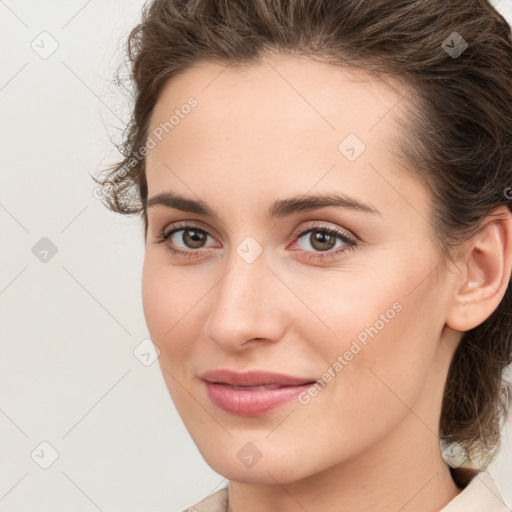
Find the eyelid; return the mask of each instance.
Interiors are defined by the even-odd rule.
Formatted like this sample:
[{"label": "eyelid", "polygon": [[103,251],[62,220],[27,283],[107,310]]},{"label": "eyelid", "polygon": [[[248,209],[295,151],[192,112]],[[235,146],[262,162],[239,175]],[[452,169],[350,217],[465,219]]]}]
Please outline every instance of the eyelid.
[{"label": "eyelid", "polygon": [[[168,242],[171,237],[177,232],[182,231],[192,230],[196,229],[198,231],[204,232],[206,236],[216,240],[217,236],[212,234],[210,228],[205,228],[200,221],[188,221],[178,221],[167,226],[163,229],[157,237],[156,243],[164,243]],[[183,249],[179,248],[181,249],[176,249],[176,252],[184,252],[188,251],[193,252],[199,252],[202,250],[206,251],[211,248],[193,249]]]},{"label": "eyelid", "polygon": [[167,234],[172,231],[189,228],[196,228],[203,231],[212,237],[219,238],[218,232],[213,228],[209,226],[198,220],[180,220],[182,221],[177,221],[167,224],[163,229],[159,231],[159,234]]},{"label": "eyelid", "polygon": [[306,259],[312,261],[317,261],[323,263],[333,260],[340,257],[344,254],[349,253],[359,248],[359,243],[357,242],[357,238],[344,229],[337,226],[333,227],[323,224],[325,225],[306,224],[306,226],[302,226],[293,236],[293,241],[291,245],[298,244],[301,239],[309,233],[318,232],[326,232],[334,236],[337,240],[341,240],[344,246],[326,251],[309,251],[303,250]]},{"label": "eyelid", "polygon": [[[317,230],[321,231],[323,229],[333,231],[339,234],[344,236],[354,242],[354,244],[360,239],[356,236],[346,229],[339,226],[335,225],[330,226],[328,222],[320,220],[316,221],[310,221],[305,223],[301,225],[293,231],[291,236],[295,239],[306,234],[310,230]],[[320,225],[317,223],[323,223]]]},{"label": "eyelid", "polygon": [[[329,221],[317,220],[315,221],[309,221],[304,224],[299,225],[298,227],[294,229],[289,237],[294,238],[294,239],[300,236],[303,236],[308,229],[315,229],[319,230],[324,229],[332,230],[341,234],[355,242],[360,242],[361,240],[354,234],[346,229],[336,225],[329,226]],[[207,233],[208,235],[213,236],[211,232],[212,228],[208,226],[207,228],[201,221],[195,220],[191,221],[184,220],[180,221],[177,221],[165,226],[159,233],[159,238],[162,234],[167,237],[171,231],[176,231],[180,229],[191,228],[197,227]],[[322,222],[322,225],[317,224]]]}]

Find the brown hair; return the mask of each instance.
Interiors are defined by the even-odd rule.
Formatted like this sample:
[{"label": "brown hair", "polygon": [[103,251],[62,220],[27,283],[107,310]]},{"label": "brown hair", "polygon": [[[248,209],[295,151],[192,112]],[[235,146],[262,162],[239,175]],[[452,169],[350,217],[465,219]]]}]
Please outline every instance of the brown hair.
[{"label": "brown hair", "polygon": [[[123,156],[122,160],[108,168],[100,181],[106,206],[117,213],[143,215],[147,235],[145,158],[139,157],[147,139],[149,120],[163,85],[172,77],[201,61],[212,61],[232,66],[249,65],[274,52],[306,56],[332,64],[364,69],[381,77],[394,76],[403,78],[411,87],[407,100],[411,112],[400,143],[401,154],[410,169],[430,190],[434,199],[431,222],[442,257],[451,256],[451,250],[478,232],[483,219],[501,204],[510,208],[512,177],[512,39],[509,23],[485,0],[268,0],[154,0],[144,5],[141,22],[130,32],[127,47],[132,82],[136,86],[133,115],[119,148]],[[512,291],[510,282],[501,303],[485,322],[465,333],[452,361],[444,392],[440,424],[440,439],[460,444],[470,455],[484,454],[490,463],[499,445],[501,421],[507,417],[508,391],[502,378],[503,370],[512,360]]]}]

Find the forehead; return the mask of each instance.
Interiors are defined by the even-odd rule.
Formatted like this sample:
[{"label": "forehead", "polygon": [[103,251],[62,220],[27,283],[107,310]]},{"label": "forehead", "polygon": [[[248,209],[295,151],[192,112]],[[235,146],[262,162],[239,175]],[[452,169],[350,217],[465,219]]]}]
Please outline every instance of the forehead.
[{"label": "forehead", "polygon": [[[298,121],[314,120],[323,122],[314,125],[333,131],[349,128],[362,134],[373,128],[407,91],[408,86],[397,77],[380,78],[375,74],[356,68],[336,67],[304,57],[280,55],[265,59],[260,62],[232,67],[222,63],[201,61],[168,80],[162,89],[153,111],[149,128],[153,129],[160,123],[166,121],[174,108],[178,109],[193,95],[199,104],[195,111],[200,110],[203,123],[209,120],[214,121],[221,117],[226,127],[230,119],[236,120],[236,113],[249,112],[254,122],[261,120],[269,122],[272,118],[288,122],[290,116]],[[294,125],[287,123],[288,129]]]},{"label": "forehead", "polygon": [[[187,193],[183,175],[195,194],[204,193],[212,187],[226,188],[227,183],[239,192],[260,190],[272,182],[275,189],[302,194],[321,180],[325,187],[340,183],[353,192],[382,191],[383,181],[375,173],[397,172],[399,165],[395,157],[393,140],[401,135],[395,121],[403,112],[403,96],[407,91],[407,85],[395,78],[383,80],[375,75],[358,69],[338,68],[306,58],[280,56],[240,68],[234,68],[221,63],[200,62],[168,81],[161,92],[152,114],[148,132],[156,141],[155,147],[147,155],[147,167],[149,195],[173,188]],[[189,109],[190,97],[196,103]],[[337,172],[328,173],[334,166]]]}]

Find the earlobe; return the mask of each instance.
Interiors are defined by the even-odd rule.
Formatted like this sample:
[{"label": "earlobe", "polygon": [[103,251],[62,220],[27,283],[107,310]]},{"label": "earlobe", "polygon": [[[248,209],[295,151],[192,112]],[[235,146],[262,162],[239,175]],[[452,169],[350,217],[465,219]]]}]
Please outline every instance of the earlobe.
[{"label": "earlobe", "polygon": [[462,264],[460,278],[457,282],[454,291],[453,300],[447,316],[447,325],[455,330],[465,332],[483,323],[499,305],[510,283],[512,260],[512,213],[504,206],[500,206],[484,220],[482,227],[474,237],[467,242],[467,251],[461,260]]}]

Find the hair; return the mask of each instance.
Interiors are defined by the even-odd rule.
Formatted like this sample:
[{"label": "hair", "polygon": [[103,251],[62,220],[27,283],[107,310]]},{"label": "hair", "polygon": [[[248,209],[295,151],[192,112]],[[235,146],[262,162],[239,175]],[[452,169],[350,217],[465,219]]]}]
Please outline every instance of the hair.
[{"label": "hair", "polygon": [[[106,169],[100,181],[105,205],[115,213],[143,215],[147,238],[147,184],[144,159],[140,156],[148,138],[149,121],[160,92],[168,80],[198,63],[208,61],[236,67],[253,64],[274,53],[307,57],[330,64],[364,70],[383,79],[387,76],[401,78],[410,88],[405,103],[411,107],[399,143],[400,153],[411,172],[425,184],[433,199],[430,223],[443,261],[481,229],[483,220],[502,204],[510,207],[512,176],[512,30],[502,15],[486,0],[274,0],[152,0],[143,6],[140,23],[130,31],[126,48],[130,71],[128,79],[135,87],[132,117],[118,146],[122,159]],[[441,441],[460,444],[473,462],[484,454],[486,466],[494,457],[500,443],[501,421],[506,419],[510,400],[502,370],[512,362],[512,291],[510,282],[499,305],[483,323],[464,333],[451,362],[444,392],[439,429]]]}]

